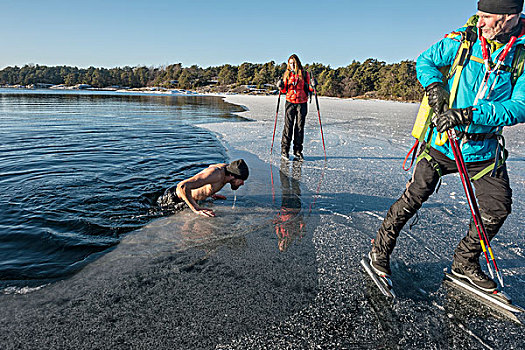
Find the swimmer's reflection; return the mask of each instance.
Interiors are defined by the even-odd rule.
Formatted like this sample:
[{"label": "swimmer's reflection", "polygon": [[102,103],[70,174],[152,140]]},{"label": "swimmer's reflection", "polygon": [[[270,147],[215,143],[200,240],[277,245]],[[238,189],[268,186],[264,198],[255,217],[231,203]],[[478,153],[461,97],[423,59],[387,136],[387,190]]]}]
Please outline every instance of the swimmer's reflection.
[{"label": "swimmer's reflection", "polygon": [[192,219],[185,221],[180,230],[180,241],[178,245],[183,248],[199,246],[205,250],[209,250],[224,244],[243,245],[245,244],[245,239],[244,235],[238,235],[231,231],[231,227],[230,223],[217,223],[217,221],[203,220],[192,218]]},{"label": "swimmer's reflection", "polygon": [[302,239],[305,229],[304,217],[301,208],[301,194],[300,183],[302,162],[296,161],[292,162],[292,167],[289,166],[289,161],[281,159],[280,176],[282,195],[281,208],[274,220],[275,230],[278,240],[278,247],[280,251],[286,251],[291,244],[296,239]]}]

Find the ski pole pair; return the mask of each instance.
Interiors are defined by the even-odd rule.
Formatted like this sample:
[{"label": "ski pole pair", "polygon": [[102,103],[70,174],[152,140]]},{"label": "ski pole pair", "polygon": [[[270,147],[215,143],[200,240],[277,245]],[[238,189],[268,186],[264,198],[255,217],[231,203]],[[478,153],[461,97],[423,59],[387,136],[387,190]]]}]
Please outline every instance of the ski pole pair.
[{"label": "ski pole pair", "polygon": [[504,287],[502,276],[497,266],[484,225],[482,221],[481,214],[479,210],[470,179],[466,168],[461,149],[458,143],[457,137],[453,128],[447,131],[449,141],[456,163],[471,212],[475,227],[478,233],[479,240],[486,259],[487,265],[491,278],[494,278],[494,274],[490,262],[491,261],[501,286]]},{"label": "ski pole pair", "polygon": [[[324,138],[321,120],[318,100],[317,93],[315,87],[314,88],[314,92],[317,110],[318,117],[320,126],[320,130],[322,139],[324,154],[325,162],[326,160],[326,152]],[[279,92],[276,111],[275,120],[273,132],[272,141],[270,152],[270,154],[272,154],[274,142],[275,134],[277,123],[279,108],[281,94],[281,90]],[[313,80],[313,75],[312,78]]]}]

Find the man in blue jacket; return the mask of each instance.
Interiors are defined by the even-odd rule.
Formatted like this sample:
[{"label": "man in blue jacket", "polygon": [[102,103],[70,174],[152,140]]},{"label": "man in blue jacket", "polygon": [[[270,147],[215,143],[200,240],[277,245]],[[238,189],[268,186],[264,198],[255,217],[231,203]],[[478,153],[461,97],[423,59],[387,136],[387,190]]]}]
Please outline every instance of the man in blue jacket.
[{"label": "man in blue jacket", "polygon": [[[432,134],[429,147],[422,147],[422,152],[428,152],[417,164],[412,177],[403,194],[390,208],[378,232],[369,255],[371,266],[378,275],[388,277],[391,273],[389,262],[399,234],[403,227],[435,190],[441,176],[457,172],[454,156],[448,142],[441,146],[436,143],[436,135],[453,128],[461,142],[461,147],[470,177],[480,174],[473,183],[482,218],[489,240],[495,236],[511,211],[512,195],[505,163],[496,165],[496,171],[486,171],[495,161],[499,136],[502,127],[525,122],[525,75],[521,75],[515,82],[511,80],[511,68],[517,45],[525,43],[524,31],[525,25],[520,15],[523,8],[523,0],[479,0],[477,15],[469,20],[471,26],[466,26],[442,39],[420,55],[416,67],[418,79],[425,88],[430,105],[434,111]],[[482,249],[476,228],[472,220],[468,232],[456,248],[452,265],[452,273],[470,281],[475,286],[487,292],[495,291],[497,284],[481,270],[479,260]],[[452,65],[460,48],[461,40],[470,29],[472,46],[471,55],[466,61],[460,76],[452,107],[448,109],[451,88],[453,84],[454,76],[446,80],[438,68]],[[502,59],[504,63],[495,69],[497,61]],[[511,48],[505,58],[503,53],[507,48]],[[482,55],[485,47],[488,54]]]}]

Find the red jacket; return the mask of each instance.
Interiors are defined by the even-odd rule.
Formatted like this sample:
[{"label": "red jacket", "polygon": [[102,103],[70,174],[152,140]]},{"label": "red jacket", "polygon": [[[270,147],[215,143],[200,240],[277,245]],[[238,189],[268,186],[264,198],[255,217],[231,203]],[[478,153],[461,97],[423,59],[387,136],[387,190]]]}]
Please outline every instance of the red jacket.
[{"label": "red jacket", "polygon": [[[304,81],[302,78],[292,73],[291,72],[287,79],[284,80],[285,87],[281,90],[282,93],[286,93],[286,100],[291,103],[295,103],[298,104],[307,102],[308,96],[305,90]],[[313,92],[313,89],[310,85],[310,77],[307,71],[303,71],[304,75],[302,76],[306,76],[306,82],[308,85],[307,87],[308,91]]]}]

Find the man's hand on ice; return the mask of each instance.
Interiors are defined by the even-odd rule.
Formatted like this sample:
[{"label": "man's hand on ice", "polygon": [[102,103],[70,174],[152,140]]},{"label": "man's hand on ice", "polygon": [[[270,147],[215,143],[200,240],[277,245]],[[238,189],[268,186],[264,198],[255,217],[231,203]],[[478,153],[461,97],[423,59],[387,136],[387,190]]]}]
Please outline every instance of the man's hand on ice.
[{"label": "man's hand on ice", "polygon": [[195,213],[203,216],[210,217],[215,217],[215,214],[213,210],[206,208],[201,208],[199,207],[194,210]]}]

